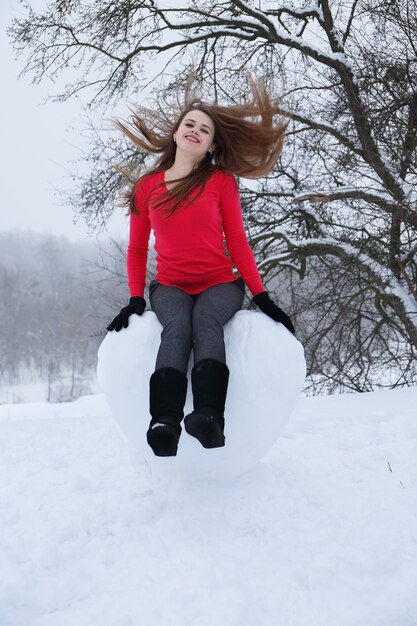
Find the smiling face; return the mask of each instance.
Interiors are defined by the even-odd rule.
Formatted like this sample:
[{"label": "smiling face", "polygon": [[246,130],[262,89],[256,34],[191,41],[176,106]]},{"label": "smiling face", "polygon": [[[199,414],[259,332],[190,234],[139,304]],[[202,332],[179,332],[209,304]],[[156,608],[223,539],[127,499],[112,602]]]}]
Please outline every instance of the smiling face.
[{"label": "smiling face", "polygon": [[177,130],[173,135],[177,145],[177,150],[184,151],[191,156],[192,155],[198,160],[202,159],[208,152],[214,150],[214,133],[215,129],[213,120],[207,114],[202,111],[197,109],[193,109],[184,116]]}]

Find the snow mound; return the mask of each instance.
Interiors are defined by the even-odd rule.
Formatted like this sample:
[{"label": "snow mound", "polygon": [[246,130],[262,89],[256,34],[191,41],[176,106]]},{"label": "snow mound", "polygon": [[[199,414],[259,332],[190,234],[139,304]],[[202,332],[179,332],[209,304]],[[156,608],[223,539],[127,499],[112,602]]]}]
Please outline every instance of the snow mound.
[{"label": "snow mound", "polygon": [[[171,480],[175,477],[200,476],[215,479],[233,478],[252,469],[274,444],[284,428],[297,401],[305,378],[305,360],[302,346],[287,329],[260,312],[239,311],[225,326],[224,331],[228,366],[231,372],[225,413],[226,425],[225,429],[226,443],[225,448],[206,450],[183,429],[176,457],[162,458],[154,456],[146,441],[146,433],[150,419],[149,408],[149,379],[154,369],[162,327],[153,312],[147,312],[142,316],[131,315],[128,328],[121,331],[108,333],[99,349],[97,375],[112,412],[132,446],[134,458],[140,461],[146,460],[160,478]],[[192,399],[190,373],[193,362],[190,358],[189,382],[185,413],[192,411]]]}]

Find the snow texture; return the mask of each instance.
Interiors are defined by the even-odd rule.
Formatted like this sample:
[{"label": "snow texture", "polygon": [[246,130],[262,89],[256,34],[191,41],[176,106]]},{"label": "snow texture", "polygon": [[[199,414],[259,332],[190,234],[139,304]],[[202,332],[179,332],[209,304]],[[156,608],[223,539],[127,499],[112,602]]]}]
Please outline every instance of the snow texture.
[{"label": "snow texture", "polygon": [[[151,418],[149,412],[149,379],[154,369],[162,327],[153,312],[147,312],[142,316],[131,316],[128,328],[108,334],[99,349],[98,377],[114,415],[131,444],[133,457],[139,462],[147,461],[156,475],[170,482],[187,480],[190,475],[216,479],[232,478],[252,469],[274,444],[284,428],[300,394],[305,376],[305,363],[302,346],[285,327],[259,312],[239,311],[224,328],[227,359],[230,375],[225,415],[226,447],[207,450],[183,429],[177,457],[166,458],[156,457],[146,442],[146,432]],[[185,413],[192,412],[190,373]],[[193,364],[190,358],[190,370]]]},{"label": "snow texture", "polygon": [[0,626],[197,626],[415,626],[417,622],[417,463],[417,387],[403,390],[300,399],[281,437],[261,463],[245,475],[231,481],[207,481],[196,475],[181,492],[153,478],[145,464],[136,472],[130,460],[127,444],[101,395],[73,403],[0,406]]}]

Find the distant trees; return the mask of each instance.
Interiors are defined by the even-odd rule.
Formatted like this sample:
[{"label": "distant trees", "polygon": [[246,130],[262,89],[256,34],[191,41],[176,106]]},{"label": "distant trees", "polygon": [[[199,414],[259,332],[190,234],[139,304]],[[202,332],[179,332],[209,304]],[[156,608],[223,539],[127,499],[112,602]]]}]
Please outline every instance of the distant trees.
[{"label": "distant trees", "polygon": [[[19,233],[0,233],[0,355],[0,403],[2,398],[1,385],[15,385],[40,381],[46,385],[46,400],[51,401],[67,401],[89,392],[94,382],[98,348],[106,333],[106,327],[128,299],[128,292],[125,263],[126,243],[114,240],[70,242],[67,238],[29,232]],[[149,256],[149,271],[154,272],[154,254],[151,248]]]},{"label": "distant trees", "polygon": [[[21,234],[1,233],[0,238],[0,317],[0,376],[3,384],[14,384],[42,379],[48,386],[47,400],[67,400],[88,392],[94,377],[98,346],[105,334],[105,329],[112,315],[111,307],[99,303],[91,292],[92,285],[85,273],[96,263],[97,249],[92,243],[72,244],[63,238],[31,233]],[[119,293],[120,301],[126,300],[127,286],[122,282],[118,285],[105,285],[102,290],[107,288],[109,301]]]},{"label": "distant trees", "polygon": [[[122,98],[140,100],[143,93],[152,93],[152,81],[163,75],[167,102],[175,102],[175,90],[192,68],[204,96],[231,103],[244,96],[245,74],[249,71],[263,77],[272,92],[284,95],[276,111],[291,120],[284,153],[274,172],[256,185],[242,188],[246,222],[260,267],[271,288],[291,295],[288,304],[308,356],[311,387],[314,391],[349,388],[364,391],[383,384],[390,386],[415,382],[417,342],[417,4],[412,0],[299,1],[295,2],[187,0],[181,5],[149,0],[102,0],[84,5],[76,0],[56,0],[42,13],[36,13],[25,3],[29,15],[14,21],[10,33],[18,50],[27,57],[27,70],[37,82],[47,76],[56,77],[69,68],[77,67],[76,78],[57,99],[66,99],[83,89],[90,106],[101,112]],[[73,206],[92,223],[101,224],[112,211],[115,194],[122,186],[121,176],[110,167],[110,162],[147,162],[145,155],[137,154],[121,140],[96,135],[89,158],[91,169]],[[166,106],[160,97],[154,106]],[[156,82],[153,96],[162,89]]]}]

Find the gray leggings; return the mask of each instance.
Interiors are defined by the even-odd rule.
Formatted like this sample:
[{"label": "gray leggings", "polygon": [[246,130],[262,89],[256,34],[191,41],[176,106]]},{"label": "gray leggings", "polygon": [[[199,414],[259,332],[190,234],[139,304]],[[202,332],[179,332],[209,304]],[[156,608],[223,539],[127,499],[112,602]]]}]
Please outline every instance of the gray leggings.
[{"label": "gray leggings", "polygon": [[166,367],[173,367],[187,374],[188,364],[192,347],[194,351],[194,362],[196,363],[202,359],[211,358],[224,362],[226,360],[223,330],[224,325],[242,306],[244,298],[244,281],[240,278],[235,281],[228,283],[221,283],[213,286],[198,294],[191,295],[178,288],[163,285],[154,280],[150,284],[149,290],[151,306],[163,327],[155,369]]}]

